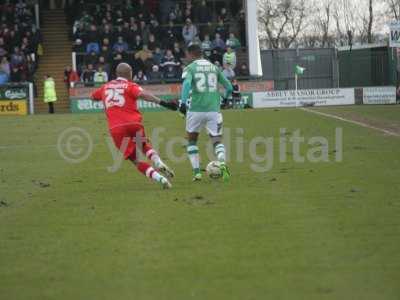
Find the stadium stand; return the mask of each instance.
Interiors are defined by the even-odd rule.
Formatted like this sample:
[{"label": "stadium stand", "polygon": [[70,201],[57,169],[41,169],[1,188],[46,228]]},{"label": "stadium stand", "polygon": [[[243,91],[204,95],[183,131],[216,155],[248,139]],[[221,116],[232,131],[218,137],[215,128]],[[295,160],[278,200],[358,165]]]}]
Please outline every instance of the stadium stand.
[{"label": "stadium stand", "polygon": [[34,8],[32,4],[22,0],[16,1],[5,1],[0,2],[0,84],[24,82],[27,81],[34,82],[34,75],[37,69],[41,45],[41,32],[36,28],[34,13]]},{"label": "stadium stand", "polygon": [[143,83],[176,82],[180,80],[181,74],[185,64],[185,48],[192,43],[200,44],[204,52],[205,57],[221,66],[226,74],[233,78],[236,73],[246,77],[247,63],[245,25],[244,14],[241,0],[227,1],[216,0],[212,1],[197,1],[193,0],[177,1],[168,0],[160,1],[127,0],[122,2],[96,2],[80,1],[67,9],[71,29],[71,37],[73,41],[72,51],[77,54],[77,74],[70,70],[66,74],[66,82],[80,82],[90,86],[101,83],[102,80],[115,78],[115,66],[122,61],[127,61],[132,65],[135,72],[135,79]]}]

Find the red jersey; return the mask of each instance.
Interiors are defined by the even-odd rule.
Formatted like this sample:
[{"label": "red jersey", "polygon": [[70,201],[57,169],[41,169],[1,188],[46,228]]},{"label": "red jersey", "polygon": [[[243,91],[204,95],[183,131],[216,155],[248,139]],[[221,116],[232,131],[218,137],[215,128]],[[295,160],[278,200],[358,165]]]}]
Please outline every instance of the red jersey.
[{"label": "red jersey", "polygon": [[142,116],[138,108],[138,97],[143,90],[140,86],[123,78],[117,78],[117,79],[105,84],[101,87],[92,93],[92,99],[96,101],[103,101],[110,129],[119,126],[142,122]]}]

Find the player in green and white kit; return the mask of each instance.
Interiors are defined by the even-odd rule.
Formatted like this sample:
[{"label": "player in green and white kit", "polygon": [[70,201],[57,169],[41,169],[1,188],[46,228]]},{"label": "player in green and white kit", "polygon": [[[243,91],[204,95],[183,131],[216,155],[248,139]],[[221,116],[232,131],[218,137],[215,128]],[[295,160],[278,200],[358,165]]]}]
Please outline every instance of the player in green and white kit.
[{"label": "player in green and white kit", "polygon": [[[194,181],[201,180],[199,149],[197,143],[199,134],[202,128],[206,127],[214,146],[216,156],[221,165],[221,170],[225,181],[229,180],[230,174],[226,162],[225,146],[222,144],[223,124],[223,118],[220,111],[221,101],[218,84],[224,85],[226,91],[225,98],[231,97],[233,89],[232,85],[219,69],[219,68],[207,60],[203,59],[201,48],[197,45],[191,45],[188,49],[188,59],[193,62],[185,68],[182,76],[184,80],[182,90],[180,111],[186,115],[186,129],[188,136],[188,142],[187,151],[194,173]],[[190,106],[186,105],[191,91],[191,97]]]}]

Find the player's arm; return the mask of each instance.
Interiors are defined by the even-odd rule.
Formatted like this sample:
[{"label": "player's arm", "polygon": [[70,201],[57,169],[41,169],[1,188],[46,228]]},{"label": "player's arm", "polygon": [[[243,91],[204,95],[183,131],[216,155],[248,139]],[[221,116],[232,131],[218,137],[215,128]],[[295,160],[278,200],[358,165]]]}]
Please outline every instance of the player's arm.
[{"label": "player's arm", "polygon": [[233,87],[231,83],[221,71],[219,71],[218,74],[218,81],[225,89],[225,93],[224,98],[230,98],[232,97]]},{"label": "player's arm", "polygon": [[187,102],[189,98],[191,89],[192,89],[192,75],[190,71],[191,70],[185,70],[182,76],[184,80],[183,82],[181,95],[181,99],[180,112],[184,115],[186,115],[187,109]]},{"label": "player's arm", "polygon": [[172,101],[168,102],[163,100],[149,92],[143,89],[142,89],[137,97],[143,100],[151,103],[155,103],[166,108],[171,110],[176,111],[178,110],[178,105],[176,101]]},{"label": "player's arm", "polygon": [[91,99],[94,101],[102,101],[103,95],[103,88],[100,88],[96,90],[91,94]]}]

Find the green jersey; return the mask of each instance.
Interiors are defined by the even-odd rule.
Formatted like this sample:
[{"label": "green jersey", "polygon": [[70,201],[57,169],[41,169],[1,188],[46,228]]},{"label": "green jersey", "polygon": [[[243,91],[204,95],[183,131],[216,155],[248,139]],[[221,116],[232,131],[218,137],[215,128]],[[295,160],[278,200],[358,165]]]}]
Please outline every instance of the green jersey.
[{"label": "green jersey", "polygon": [[219,92],[218,84],[222,84],[225,88],[229,89],[232,85],[219,69],[219,68],[210,62],[204,59],[198,59],[186,67],[182,76],[185,81],[189,81],[191,84],[191,102],[189,111],[194,112],[220,112],[221,96]]}]

